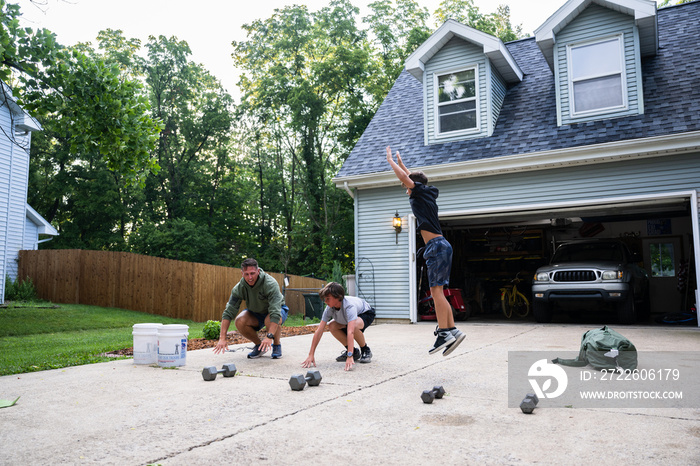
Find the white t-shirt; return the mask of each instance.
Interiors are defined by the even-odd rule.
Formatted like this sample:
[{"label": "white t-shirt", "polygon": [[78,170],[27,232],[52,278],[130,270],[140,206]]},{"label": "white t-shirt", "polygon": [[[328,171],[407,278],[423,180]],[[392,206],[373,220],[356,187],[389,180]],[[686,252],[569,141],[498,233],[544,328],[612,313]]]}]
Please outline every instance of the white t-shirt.
[{"label": "white t-shirt", "polygon": [[321,319],[326,323],[333,319],[340,324],[346,325],[351,321],[355,320],[361,314],[371,309],[371,306],[364,300],[358,297],[350,296],[345,296],[340,309],[333,308],[329,306],[326,306]]}]

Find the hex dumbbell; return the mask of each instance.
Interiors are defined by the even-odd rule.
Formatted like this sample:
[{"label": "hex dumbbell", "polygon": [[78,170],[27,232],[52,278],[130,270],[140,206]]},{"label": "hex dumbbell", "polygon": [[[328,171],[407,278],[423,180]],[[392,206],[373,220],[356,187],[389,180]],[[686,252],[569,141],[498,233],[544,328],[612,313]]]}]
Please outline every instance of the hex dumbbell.
[{"label": "hex dumbbell", "polygon": [[236,374],[237,370],[235,364],[230,363],[222,365],[222,369],[218,370],[213,366],[205,367],[202,371],[202,376],[205,381],[211,381],[216,379],[218,373],[222,373],[224,377],[232,377]]},{"label": "hex dumbbell", "polygon": [[424,390],[421,395],[421,399],[422,399],[424,403],[428,404],[432,403],[434,399],[441,399],[445,393],[445,389],[441,386],[434,386],[432,390]]},{"label": "hex dumbbell", "polygon": [[526,414],[532,414],[535,408],[539,401],[539,399],[536,394],[532,393],[528,393],[521,403],[520,406],[521,411]]},{"label": "hex dumbbell", "polygon": [[318,370],[307,371],[306,377],[301,374],[294,375],[290,378],[289,383],[291,389],[295,391],[299,391],[303,390],[307,382],[309,386],[318,386],[322,380],[322,376]]}]

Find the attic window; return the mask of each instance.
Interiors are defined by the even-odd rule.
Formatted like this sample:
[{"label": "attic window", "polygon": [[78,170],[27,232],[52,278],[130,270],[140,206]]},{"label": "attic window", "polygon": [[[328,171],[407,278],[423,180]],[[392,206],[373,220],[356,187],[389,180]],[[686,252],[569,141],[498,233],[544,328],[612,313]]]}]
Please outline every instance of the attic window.
[{"label": "attic window", "polygon": [[436,76],[437,102],[437,134],[453,133],[457,131],[474,130],[478,127],[477,108],[477,89],[476,82],[477,68],[468,69]]},{"label": "attic window", "polygon": [[570,84],[572,103],[572,115],[578,115],[605,110],[617,110],[626,106],[626,94],[623,90],[624,83],[622,43],[621,36],[610,39],[569,47],[569,56]]}]

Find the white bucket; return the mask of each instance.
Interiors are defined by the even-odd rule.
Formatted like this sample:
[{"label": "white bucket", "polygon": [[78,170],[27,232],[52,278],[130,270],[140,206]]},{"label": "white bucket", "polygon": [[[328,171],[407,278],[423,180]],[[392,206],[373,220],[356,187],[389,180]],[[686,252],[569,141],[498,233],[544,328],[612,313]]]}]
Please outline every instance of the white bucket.
[{"label": "white bucket", "polygon": [[162,367],[184,366],[186,361],[188,326],[180,324],[170,324],[159,327],[157,335],[158,341],[158,365]]},{"label": "white bucket", "polygon": [[132,332],[133,336],[133,356],[134,364],[155,364],[157,361],[158,351],[157,329],[163,325],[159,323],[144,323],[140,324],[134,324]]}]

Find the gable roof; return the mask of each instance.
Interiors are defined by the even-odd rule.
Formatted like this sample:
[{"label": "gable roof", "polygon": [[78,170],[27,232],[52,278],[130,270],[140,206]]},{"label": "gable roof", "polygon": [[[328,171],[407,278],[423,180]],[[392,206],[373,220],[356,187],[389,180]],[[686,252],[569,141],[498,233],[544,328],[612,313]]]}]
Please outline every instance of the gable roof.
[{"label": "gable roof", "polygon": [[500,39],[462,24],[452,19],[449,19],[407,58],[404,68],[417,79],[422,82],[425,64],[446,44],[455,36],[483,48],[483,52],[506,81],[510,84],[522,81],[522,71],[504,44]]},{"label": "gable roof", "polygon": [[627,15],[634,17],[636,25],[639,31],[641,57],[654,55],[658,48],[657,17],[656,2],[647,0],[569,0],[542,24],[535,32],[536,41],[551,69],[554,68],[553,50],[556,39],[556,34],[563,29],[591,4],[596,4]]},{"label": "gable roof", "polygon": [[534,37],[505,44],[509,51],[522,67],[523,81],[509,88],[492,136],[440,144],[424,145],[423,94],[422,85],[405,70],[399,77],[334,180],[337,185],[377,187],[393,184],[396,180],[385,159],[385,147],[390,144],[393,150],[399,150],[408,168],[424,170],[430,179],[461,178],[526,169],[541,169],[570,164],[595,163],[627,157],[655,156],[666,153],[700,151],[700,87],[695,84],[700,68],[700,1],[658,10],[659,47],[657,55],[642,60],[645,114],[557,126],[554,77]]}]

